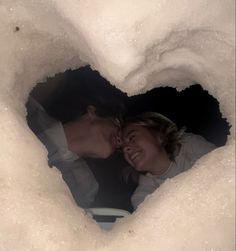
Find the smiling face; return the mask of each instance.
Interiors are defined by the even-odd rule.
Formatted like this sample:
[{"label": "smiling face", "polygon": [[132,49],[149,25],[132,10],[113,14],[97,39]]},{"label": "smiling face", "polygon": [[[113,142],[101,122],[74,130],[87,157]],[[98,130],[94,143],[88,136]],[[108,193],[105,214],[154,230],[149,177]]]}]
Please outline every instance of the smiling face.
[{"label": "smiling face", "polygon": [[148,129],[142,126],[130,123],[124,128],[123,133],[123,144],[122,149],[123,147],[124,156],[128,163],[138,171],[150,171],[154,169],[158,164],[159,157],[163,154],[163,150],[161,146],[161,142],[159,136]]}]

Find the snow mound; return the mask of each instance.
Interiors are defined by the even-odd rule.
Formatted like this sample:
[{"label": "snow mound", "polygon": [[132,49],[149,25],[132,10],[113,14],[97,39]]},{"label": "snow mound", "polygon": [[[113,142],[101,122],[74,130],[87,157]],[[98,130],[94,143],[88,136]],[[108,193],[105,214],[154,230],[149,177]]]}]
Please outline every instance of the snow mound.
[{"label": "snow mound", "polygon": [[[235,63],[234,59],[235,29],[235,1],[204,0],[192,1],[148,0],[128,0],[124,1],[112,0],[77,1],[47,0],[36,1],[10,0],[2,0],[0,4],[0,75],[0,133],[1,137],[0,152],[1,173],[0,180],[0,218],[0,250],[12,251],[39,250],[47,251],[64,250],[102,250],[106,251],[135,250],[174,250],[222,250],[229,251],[234,250],[235,238],[235,132]],[[157,86],[172,86],[180,90],[188,86],[194,81],[198,83],[219,101],[222,114],[232,126],[226,146],[216,150],[199,160],[193,169],[168,181],[142,204],[136,213],[118,222],[112,231],[106,233],[101,230],[92,219],[85,215],[84,211],[76,206],[58,171],[48,168],[45,149],[27,126],[25,103],[30,92],[36,83],[65,70],[78,68],[86,64],[90,65],[116,86],[132,95],[143,92]]]}]

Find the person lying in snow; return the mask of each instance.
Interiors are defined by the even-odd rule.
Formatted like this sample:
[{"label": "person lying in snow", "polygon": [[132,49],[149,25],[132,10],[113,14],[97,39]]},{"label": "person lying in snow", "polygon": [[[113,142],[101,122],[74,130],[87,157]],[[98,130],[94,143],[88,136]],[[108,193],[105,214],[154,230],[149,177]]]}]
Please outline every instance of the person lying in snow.
[{"label": "person lying in snow", "polygon": [[[82,207],[88,207],[94,199],[98,189],[98,184],[93,174],[86,163],[83,159],[84,157],[95,158],[106,158],[110,156],[120,144],[120,126],[118,118],[119,113],[117,109],[111,109],[111,105],[103,104],[99,98],[92,102],[78,106],[83,101],[73,100],[77,107],[70,106],[75,116],[63,122],[50,116],[36,100],[30,97],[27,105],[28,114],[27,118],[29,126],[39,139],[46,147],[48,151],[48,160],[49,166],[55,166],[61,171],[63,179],[67,184],[77,204]],[[64,108],[66,104],[61,104]]]},{"label": "person lying in snow", "polygon": [[160,114],[152,112],[146,112],[126,120],[123,129],[123,143],[122,147],[125,159],[135,170],[142,173],[139,177],[138,187],[136,189],[131,199],[134,210],[144,200],[146,196],[156,190],[167,178],[171,178],[187,170],[193,166],[197,159],[215,149],[215,145],[207,141],[201,136],[188,133],[184,133],[184,130],[178,130],[176,125],[171,120]]}]

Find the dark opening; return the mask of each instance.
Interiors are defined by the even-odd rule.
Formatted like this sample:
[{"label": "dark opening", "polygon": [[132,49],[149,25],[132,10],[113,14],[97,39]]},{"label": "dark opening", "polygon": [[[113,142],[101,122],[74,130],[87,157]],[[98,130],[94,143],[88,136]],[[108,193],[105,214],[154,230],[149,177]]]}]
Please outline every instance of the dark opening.
[{"label": "dark opening", "polygon": [[[155,111],[160,113],[171,119],[180,127],[185,126],[188,132],[201,135],[217,146],[221,146],[226,143],[229,132],[229,126],[226,120],[222,118],[219,108],[219,102],[213,97],[198,84],[194,84],[183,91],[177,92],[175,88],[156,88],[144,94],[129,97],[100,77],[99,73],[92,70],[87,66],[74,71],[66,71],[65,73],[57,75],[53,78],[48,79],[46,86],[45,83],[38,84],[31,94],[35,98],[40,102],[49,113],[59,119],[67,119],[74,114],[63,111],[63,99],[77,99],[86,97],[86,92],[102,93],[103,96],[108,99],[114,97],[124,103],[126,107],[126,115],[132,115],[147,111]],[[130,198],[137,184],[130,179],[127,183],[122,180],[122,170],[126,163],[121,153],[115,153],[114,155],[105,160],[86,159],[99,184],[99,190],[95,200],[90,207],[109,207],[123,209],[132,212],[133,210],[131,205]]]}]

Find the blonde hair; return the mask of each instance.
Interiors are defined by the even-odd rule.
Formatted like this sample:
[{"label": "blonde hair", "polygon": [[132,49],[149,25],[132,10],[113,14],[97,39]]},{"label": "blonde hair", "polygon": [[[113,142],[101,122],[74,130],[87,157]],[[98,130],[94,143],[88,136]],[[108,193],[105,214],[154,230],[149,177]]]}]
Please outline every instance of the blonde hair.
[{"label": "blonde hair", "polygon": [[124,123],[125,128],[128,124],[132,124],[144,127],[148,129],[153,133],[157,133],[161,139],[162,141],[162,146],[165,150],[169,156],[170,160],[174,161],[175,157],[178,155],[181,145],[181,139],[185,128],[178,130],[176,124],[166,117],[161,114],[153,112],[146,112],[135,116],[127,118]]}]

